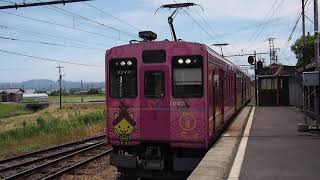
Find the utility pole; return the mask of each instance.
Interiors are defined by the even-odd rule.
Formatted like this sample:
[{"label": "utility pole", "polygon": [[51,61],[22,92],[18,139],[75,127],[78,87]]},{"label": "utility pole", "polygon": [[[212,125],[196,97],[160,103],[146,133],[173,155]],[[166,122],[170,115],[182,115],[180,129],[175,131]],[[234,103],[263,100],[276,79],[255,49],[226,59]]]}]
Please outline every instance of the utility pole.
[{"label": "utility pole", "polygon": [[[302,53],[303,61],[303,69],[305,70],[307,62],[307,61],[304,57],[306,44],[305,33],[305,0],[302,0],[302,29],[303,45]],[[306,97],[305,87],[303,85],[303,92],[302,90],[303,96],[303,108],[305,113],[304,118],[305,124],[309,123],[307,121],[307,105],[305,97]]]},{"label": "utility pole", "polygon": [[269,40],[270,56],[270,65],[275,62],[276,62],[276,58],[275,57],[276,55],[274,46],[274,42],[275,38],[271,38],[267,39]]},{"label": "utility pole", "polygon": [[81,79],[81,101],[83,104],[83,81]]},{"label": "utility pole", "polygon": [[[315,43],[315,59],[316,71],[320,72],[319,58],[319,33],[318,14],[318,0],[314,0],[314,30],[316,42]],[[315,106],[316,104],[315,109],[316,109],[315,112],[319,114],[320,112],[320,93],[319,86],[317,86],[316,89],[316,95],[315,102],[316,100]],[[319,84],[320,82],[320,73],[319,74]],[[319,123],[318,120],[317,123]]]},{"label": "utility pole", "polygon": [[258,94],[258,90],[257,85],[258,85],[257,80],[257,54],[255,50],[254,53],[254,61],[255,59],[254,68],[255,76],[254,74],[255,78],[255,103],[257,107],[258,105],[258,99],[257,98]]},{"label": "utility pole", "polygon": [[62,107],[62,73],[61,75],[62,69],[63,67],[59,65],[57,68],[59,69],[59,93],[60,99],[59,97],[60,110]]},{"label": "utility pole", "polygon": [[315,58],[316,68],[319,72],[319,37],[318,33],[319,29],[318,22],[318,0],[314,0],[314,30],[316,42],[315,47],[316,48],[315,51]]}]

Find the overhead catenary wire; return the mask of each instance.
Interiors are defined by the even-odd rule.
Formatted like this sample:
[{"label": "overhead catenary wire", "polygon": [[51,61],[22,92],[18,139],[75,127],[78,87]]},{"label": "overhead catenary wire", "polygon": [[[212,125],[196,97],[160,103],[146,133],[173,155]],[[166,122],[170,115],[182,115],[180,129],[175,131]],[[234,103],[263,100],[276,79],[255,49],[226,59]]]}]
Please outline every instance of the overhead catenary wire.
[{"label": "overhead catenary wire", "polygon": [[251,41],[256,37],[257,37],[259,33],[261,30],[260,28],[262,27],[263,29],[265,25],[270,23],[270,22],[276,11],[274,11],[274,13],[268,18],[269,15],[276,6],[279,0],[275,0],[272,5],[271,7],[266,14],[264,18],[263,17],[264,22],[259,23],[259,29],[252,34],[252,36],[250,36],[249,41]]},{"label": "overhead catenary wire", "polygon": [[[219,37],[218,33],[214,30],[214,29],[208,22],[201,14],[197,9],[194,9],[194,10],[196,13],[209,28],[209,29],[215,36]],[[218,40],[212,36],[209,32],[209,31],[206,30],[204,26],[203,28],[202,25],[198,22],[197,22],[195,18],[194,18],[188,13],[183,9],[190,17],[197,25],[198,23],[198,25],[212,40],[218,42]],[[237,49],[234,45],[230,44],[229,44],[233,49],[237,50]],[[178,2],[174,0],[175,4],[176,3]],[[190,3],[190,1],[188,0],[187,1]]]},{"label": "overhead catenary wire", "polygon": [[[196,13],[209,28],[214,35],[215,33],[216,37],[218,34],[211,25],[207,22],[206,18],[202,16],[200,12],[196,9],[193,10],[196,12]],[[187,1],[190,3],[190,1],[188,0]]]},{"label": "overhead catenary wire", "polygon": [[8,0],[0,0],[1,2],[5,2],[11,4],[15,4],[15,2]]},{"label": "overhead catenary wire", "polygon": [[302,16],[302,14],[300,13],[297,19],[291,32],[286,42],[283,44],[279,53],[279,56],[281,56],[284,52],[285,47],[288,46],[297,27],[298,24]]},{"label": "overhead catenary wire", "polygon": [[[302,17],[302,13],[300,13],[295,23],[289,36],[286,42],[283,44],[279,53],[279,56],[282,56],[284,52],[284,48],[285,49],[287,48],[289,44],[292,39],[292,37],[297,27],[299,22]],[[303,5],[306,6],[309,2],[309,0],[306,0],[305,4]]]},{"label": "overhead catenary wire", "polygon": [[112,39],[119,41],[128,42],[124,40],[113,36],[108,36],[104,34],[90,31],[81,29],[79,28],[69,26],[53,22],[44,20],[31,17],[26,16],[13,13],[2,11],[0,11],[0,13],[5,14],[6,14],[22,18],[34,21],[43,23],[57,26],[69,29],[76,30],[82,32],[83,32],[94,35],[107,38]]},{"label": "overhead catenary wire", "polygon": [[55,59],[40,57],[32,55],[25,54],[16,52],[9,51],[0,49],[0,52],[4,53],[9,54],[20,56],[26,57],[38,60],[54,62],[62,63],[67,64],[82,66],[91,67],[103,68],[104,66],[95,65],[89,64],[80,63],[69,61]]},{"label": "overhead catenary wire", "polygon": [[[103,23],[93,19],[87,17],[70,11],[57,7],[53,5],[49,5],[53,8],[70,15],[74,17],[77,17],[86,21],[102,26],[115,31],[134,38],[137,38],[137,36],[128,32],[124,31],[120,29]],[[42,2],[41,0],[37,0],[38,2]]]},{"label": "overhead catenary wire", "polygon": [[[250,37],[248,41],[249,41],[249,43],[246,49],[251,49],[253,42],[259,38],[259,37],[265,29],[272,21],[274,16],[278,13],[280,8],[283,4],[285,0],[280,0],[280,3],[279,0],[275,0],[273,4],[266,14],[264,19],[265,21],[258,26],[262,28],[258,28]],[[268,15],[271,13],[273,13],[270,16]],[[269,19],[268,17],[269,16]]]},{"label": "overhead catenary wire", "polygon": [[107,16],[109,16],[124,24],[125,24],[138,31],[142,31],[141,29],[125,21],[124,20],[117,17],[107,12],[106,11],[99,8],[91,4],[86,2],[81,2],[84,4],[94,9]]},{"label": "overhead catenary wire", "polygon": [[[199,27],[201,29],[210,37],[213,41],[218,42],[204,27],[192,16],[184,9],[182,8],[183,11],[196,23]],[[176,3],[178,2],[176,0],[172,0]]]},{"label": "overhead catenary wire", "polygon": [[199,22],[193,17],[185,10],[183,9],[184,12],[198,25],[210,38],[214,41],[218,42],[217,39],[212,36]]},{"label": "overhead catenary wire", "polygon": [[[37,32],[23,29],[14,27],[10,27],[6,25],[0,25],[0,28],[7,30],[14,30],[12,31],[27,33],[32,34],[43,37],[48,37],[61,40],[64,42],[66,41],[64,40],[68,40],[68,43],[73,42],[79,42],[85,44],[85,46],[89,47],[91,47],[87,45],[89,44],[94,45],[99,47],[102,46],[108,46],[108,45],[98,42],[89,42],[81,40],[68,37],[55,35],[51,34]],[[81,46],[83,45],[81,44],[80,44]],[[78,43],[77,45],[79,45]]]},{"label": "overhead catenary wire", "polygon": [[38,44],[45,45],[53,46],[68,47],[82,49],[92,49],[92,48],[77,46],[72,45],[68,45],[56,43],[48,42],[40,41],[26,40],[17,38],[13,38],[9,37],[0,36],[0,39],[8,40],[13,41],[18,41],[28,43]]}]

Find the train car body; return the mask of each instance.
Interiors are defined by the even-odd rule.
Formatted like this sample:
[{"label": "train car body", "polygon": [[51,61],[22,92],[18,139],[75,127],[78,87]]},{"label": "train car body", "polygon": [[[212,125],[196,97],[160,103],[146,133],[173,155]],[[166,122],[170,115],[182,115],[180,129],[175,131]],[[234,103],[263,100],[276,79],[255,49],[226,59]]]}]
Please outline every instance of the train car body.
[{"label": "train car body", "polygon": [[106,52],[106,79],[107,101],[106,125],[108,142],[112,145],[114,150],[110,158],[111,164],[117,166],[118,171],[130,174],[150,176],[163,176],[187,174],[194,169],[213,143],[235,115],[250,99],[250,79],[233,64],[205,45],[197,43],[168,41],[160,41],[156,42],[143,42],[114,47]]}]

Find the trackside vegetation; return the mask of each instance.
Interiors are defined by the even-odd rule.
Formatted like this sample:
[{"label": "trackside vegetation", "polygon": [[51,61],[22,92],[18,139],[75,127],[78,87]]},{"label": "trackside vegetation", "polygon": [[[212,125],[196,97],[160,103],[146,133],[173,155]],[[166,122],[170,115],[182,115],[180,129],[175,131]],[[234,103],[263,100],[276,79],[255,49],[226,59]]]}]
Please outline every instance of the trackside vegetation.
[{"label": "trackside vegetation", "polygon": [[29,110],[25,110],[25,105],[21,104],[0,104],[0,118],[5,118],[17,116],[29,114],[33,113],[33,111]]},{"label": "trackside vegetation", "polygon": [[37,117],[36,121],[27,122],[23,121],[21,125],[16,128],[5,131],[0,133],[0,157],[2,157],[19,153],[26,152],[36,149],[63,143],[66,141],[74,140],[79,138],[96,135],[98,134],[102,134],[104,129],[104,110],[101,110],[96,111],[83,114],[82,115],[81,111],[76,110],[68,112],[68,115],[64,117],[57,117],[46,111],[42,116]]}]

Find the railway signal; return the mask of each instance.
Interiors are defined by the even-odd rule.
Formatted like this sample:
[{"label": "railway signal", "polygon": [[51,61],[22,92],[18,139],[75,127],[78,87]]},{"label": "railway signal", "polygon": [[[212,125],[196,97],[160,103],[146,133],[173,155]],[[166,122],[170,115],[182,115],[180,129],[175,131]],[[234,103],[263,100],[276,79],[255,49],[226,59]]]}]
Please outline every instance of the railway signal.
[{"label": "railway signal", "polygon": [[248,63],[252,65],[254,65],[255,61],[255,60],[254,56],[249,56],[248,59]]},{"label": "railway signal", "polygon": [[256,62],[257,56],[257,55],[261,55],[270,54],[268,53],[263,53],[265,52],[259,53],[258,54],[255,50],[253,54],[249,53],[251,54],[242,54],[228,55],[223,57],[233,57],[244,56],[248,56],[248,62],[250,65],[254,65],[255,75],[254,74],[255,80],[255,101],[256,105],[258,105],[257,100],[257,70],[261,69],[263,66],[263,62],[261,61]]}]

